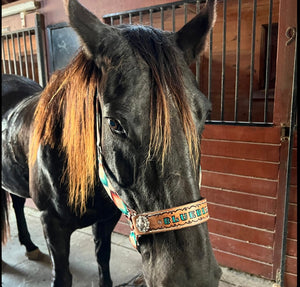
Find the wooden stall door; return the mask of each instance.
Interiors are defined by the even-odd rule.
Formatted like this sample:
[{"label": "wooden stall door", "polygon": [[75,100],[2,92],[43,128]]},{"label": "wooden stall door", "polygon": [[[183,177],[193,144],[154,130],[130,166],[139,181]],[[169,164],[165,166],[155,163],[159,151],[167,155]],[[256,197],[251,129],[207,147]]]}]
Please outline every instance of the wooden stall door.
[{"label": "wooden stall door", "polygon": [[[291,180],[287,185],[288,159],[288,137],[291,133],[290,121],[291,103],[293,89],[295,50],[295,44],[293,40],[297,19],[297,0],[281,0],[279,6],[277,61],[277,69],[275,86],[273,127],[251,127],[220,125],[207,125],[203,135],[202,146],[202,157],[203,179],[202,194],[207,197],[212,218],[209,223],[212,244],[218,261],[222,265],[277,281],[282,286],[297,287],[297,181],[297,134],[294,135],[294,142],[292,150]],[[286,246],[286,254],[283,254],[284,218],[285,198],[288,186],[290,193],[288,200],[288,216]],[[284,282],[280,282],[281,262],[283,257],[285,261]]]}]

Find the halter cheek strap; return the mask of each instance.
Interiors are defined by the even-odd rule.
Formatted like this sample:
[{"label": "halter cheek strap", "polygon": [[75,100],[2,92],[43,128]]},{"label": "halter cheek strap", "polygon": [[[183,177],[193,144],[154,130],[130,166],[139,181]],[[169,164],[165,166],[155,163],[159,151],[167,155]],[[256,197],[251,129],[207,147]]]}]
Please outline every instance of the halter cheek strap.
[{"label": "halter cheek strap", "polygon": [[111,199],[119,210],[124,214],[130,225],[131,233],[130,231],[129,239],[134,248],[138,250],[138,236],[135,234],[132,222],[132,216],[137,214],[135,211],[131,210],[121,198],[116,190],[112,185],[110,180],[105,171],[103,160],[101,144],[100,127],[101,120],[100,117],[99,96],[96,91],[96,94],[96,133],[97,156],[98,162],[98,171],[100,180],[104,188]]},{"label": "halter cheek strap", "polygon": [[[129,239],[134,248],[139,249],[138,240],[140,236],[144,235],[170,231],[189,227],[200,224],[207,221],[209,217],[206,199],[201,200],[187,204],[168,209],[157,211],[138,214],[133,210],[128,207],[126,203],[122,200],[117,191],[118,185],[112,176],[110,176],[109,172],[105,172],[105,164],[103,159],[100,141],[100,124],[98,102],[96,104],[97,152],[99,177],[102,184],[109,196],[115,204],[125,216],[129,222],[131,230],[129,237]],[[199,186],[200,188],[202,174],[200,169],[200,175]]]},{"label": "halter cheek strap", "polygon": [[124,214],[128,221],[130,225],[131,231],[129,237],[129,239],[133,247],[137,249],[138,239],[137,235],[135,234],[132,222],[132,216],[137,214],[136,213],[136,212],[130,209],[120,197],[112,185],[109,179],[104,170],[104,166],[103,166],[101,149],[98,148],[98,158],[99,166],[98,164],[99,177],[101,182],[107,193],[114,203],[119,210]]}]

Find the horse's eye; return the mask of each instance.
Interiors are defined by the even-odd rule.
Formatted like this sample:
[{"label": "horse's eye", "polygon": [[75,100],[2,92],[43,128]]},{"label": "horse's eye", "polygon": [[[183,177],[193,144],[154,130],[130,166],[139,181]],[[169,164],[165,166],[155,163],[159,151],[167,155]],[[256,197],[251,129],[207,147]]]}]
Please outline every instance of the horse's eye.
[{"label": "horse's eye", "polygon": [[118,121],[111,118],[109,118],[108,121],[109,126],[112,131],[118,134],[125,134],[125,132],[123,128]]}]

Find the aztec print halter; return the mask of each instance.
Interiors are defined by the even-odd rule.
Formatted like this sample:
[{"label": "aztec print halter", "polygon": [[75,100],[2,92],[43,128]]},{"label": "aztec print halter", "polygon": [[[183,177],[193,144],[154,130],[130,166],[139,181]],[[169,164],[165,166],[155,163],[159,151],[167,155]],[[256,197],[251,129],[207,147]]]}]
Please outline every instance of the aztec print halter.
[{"label": "aztec print halter", "polygon": [[[157,211],[143,213],[139,214],[128,206],[121,198],[117,190],[120,188],[113,177],[105,166],[105,161],[102,154],[100,131],[100,122],[101,124],[99,109],[99,105],[100,103],[98,97],[96,97],[96,122],[98,170],[100,180],[107,193],[117,207],[125,216],[129,222],[131,231],[130,230],[129,240],[135,249],[139,250],[139,246],[138,241],[139,237],[143,235],[163,232],[180,229],[200,224],[207,221],[209,217],[206,199],[204,199],[180,206],[168,209]],[[199,189],[201,185],[202,172],[200,167]]]}]

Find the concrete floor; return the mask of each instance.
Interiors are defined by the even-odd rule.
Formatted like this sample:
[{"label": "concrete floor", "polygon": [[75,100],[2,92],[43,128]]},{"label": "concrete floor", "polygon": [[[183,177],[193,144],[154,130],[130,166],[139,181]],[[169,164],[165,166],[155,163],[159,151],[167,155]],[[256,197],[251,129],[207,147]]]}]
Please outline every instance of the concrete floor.
[{"label": "concrete floor", "polygon": [[[19,244],[14,213],[10,208],[10,217],[11,237],[7,244],[2,247],[2,287],[41,287],[50,286],[51,278],[51,265],[46,244],[44,239],[38,211],[34,209],[26,207],[25,211],[31,237],[35,244],[39,246],[40,250],[45,254],[42,261],[29,261],[25,255],[25,248]],[[98,286],[98,274],[96,261],[94,253],[94,245],[91,227],[75,231],[71,237],[70,270],[73,276],[73,287],[91,287]],[[123,283],[129,282],[132,278],[141,273],[141,259],[139,253],[132,248],[127,237],[113,232],[112,241],[111,270],[111,275],[115,286],[142,286],[140,285],[128,285]],[[227,268],[223,268],[223,274],[219,287],[226,287],[238,286],[242,287],[266,287],[272,286],[272,282],[231,270]]]}]

